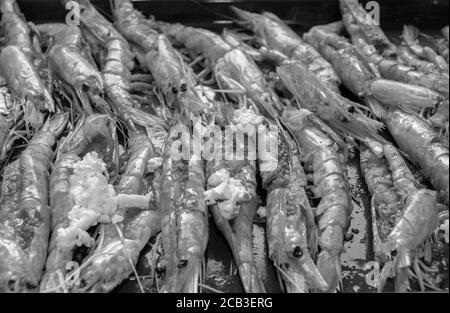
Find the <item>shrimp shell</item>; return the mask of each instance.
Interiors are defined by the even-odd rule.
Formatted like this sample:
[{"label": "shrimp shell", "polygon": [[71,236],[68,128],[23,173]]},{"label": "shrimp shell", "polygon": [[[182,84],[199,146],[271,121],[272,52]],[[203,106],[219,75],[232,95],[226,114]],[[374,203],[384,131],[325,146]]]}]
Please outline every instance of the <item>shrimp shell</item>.
[{"label": "shrimp shell", "polygon": [[257,14],[245,11],[232,6],[232,10],[238,17],[240,24],[250,30],[255,32],[262,40],[267,43],[268,47],[281,52],[294,60],[300,61],[333,91],[337,91],[340,81],[331,64],[322,57],[312,46],[305,42],[290,28],[278,17],[271,13],[266,12],[262,14]]},{"label": "shrimp shell", "polygon": [[46,260],[51,214],[48,204],[48,173],[53,155],[52,148],[57,138],[65,128],[68,120],[68,114],[56,114],[46,122],[42,128],[31,140],[27,147],[19,157],[20,183],[20,192],[17,202],[17,207],[11,211],[2,211],[0,227],[0,251],[3,267],[0,285],[4,289],[7,284],[12,284],[16,291],[30,291],[36,288],[40,280]]},{"label": "shrimp shell", "polygon": [[205,183],[203,161],[194,159],[188,160],[177,160],[171,158],[171,147],[178,138],[178,133],[171,133],[166,144],[161,180],[160,207],[162,219],[162,243],[167,264],[166,279],[161,291],[166,292],[198,292],[198,281],[201,276],[202,263],[208,240],[208,227],[207,208],[203,197]]},{"label": "shrimp shell", "polygon": [[305,162],[305,170],[313,173],[314,195],[321,199],[315,211],[315,215],[319,217],[318,225],[319,233],[319,245],[321,249],[317,259],[317,268],[327,283],[329,291],[335,291],[339,284],[341,277],[341,271],[340,254],[343,250],[344,234],[349,224],[349,219],[352,209],[351,198],[341,157],[338,153],[338,146],[326,129],[322,128],[320,122],[308,110],[291,111],[284,119],[293,132],[304,154]]},{"label": "shrimp shell", "polygon": [[35,106],[39,109],[46,109],[52,113],[54,110],[54,104],[53,99],[26,54],[17,46],[8,46],[3,48],[0,54],[0,70],[11,89],[17,96],[25,98],[31,105]]},{"label": "shrimp shell", "polygon": [[426,122],[416,116],[408,114],[399,110],[395,110],[386,115],[385,121],[390,132],[399,146],[401,150],[405,152],[411,159],[414,162],[420,166],[424,174],[440,194],[440,196],[447,205],[449,202],[449,151],[444,145],[440,143],[435,132],[428,126]]},{"label": "shrimp shell", "polygon": [[403,208],[399,194],[396,192],[388,164],[384,158],[379,158],[365,146],[361,146],[360,157],[360,164],[363,175],[369,191],[372,196],[371,203],[372,228],[374,237],[373,241],[375,256],[379,261],[384,263],[389,257],[389,252],[385,245],[386,245],[389,235],[401,213]]}]

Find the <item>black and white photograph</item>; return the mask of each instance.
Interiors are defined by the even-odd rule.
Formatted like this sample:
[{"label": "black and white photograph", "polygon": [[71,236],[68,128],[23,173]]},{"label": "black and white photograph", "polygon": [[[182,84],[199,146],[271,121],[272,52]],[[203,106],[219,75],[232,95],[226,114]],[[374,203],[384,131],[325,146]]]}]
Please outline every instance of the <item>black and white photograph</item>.
[{"label": "black and white photograph", "polygon": [[174,310],[206,311],[248,309],[265,311],[314,297],[316,302],[328,294],[449,293],[449,0],[280,0],[0,0],[0,293],[117,293],[140,294]]}]

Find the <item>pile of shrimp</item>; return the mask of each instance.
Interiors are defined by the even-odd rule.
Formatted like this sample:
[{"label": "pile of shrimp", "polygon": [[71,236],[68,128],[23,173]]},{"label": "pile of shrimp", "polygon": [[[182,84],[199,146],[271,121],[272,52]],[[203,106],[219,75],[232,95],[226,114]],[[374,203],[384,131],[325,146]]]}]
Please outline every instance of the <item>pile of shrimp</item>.
[{"label": "pile of shrimp", "polygon": [[[80,0],[80,26],[58,23],[34,24],[26,19],[15,0],[0,0],[0,173],[0,292],[111,292],[132,279],[140,292],[224,292],[207,284],[207,247],[216,244],[209,238],[211,223],[217,227],[228,245],[244,292],[263,293],[270,289],[254,254],[254,225],[263,225],[267,251],[281,290],[291,293],[344,292],[342,254],[353,235],[349,229],[356,199],[345,164],[357,159],[371,199],[365,245],[381,269],[374,285],[379,292],[439,291],[446,290],[437,266],[439,249],[448,249],[449,162],[449,92],[448,25],[442,29],[442,36],[430,36],[411,25],[405,25],[400,38],[391,41],[377,24],[367,20],[367,13],[357,0],[339,0],[342,20],[325,25],[316,25],[301,36],[284,21],[270,12],[255,13],[229,6],[235,28],[217,32],[148,18],[134,7],[131,0],[111,0],[111,16],[102,14],[89,0]],[[143,276],[137,261],[151,269]]]}]

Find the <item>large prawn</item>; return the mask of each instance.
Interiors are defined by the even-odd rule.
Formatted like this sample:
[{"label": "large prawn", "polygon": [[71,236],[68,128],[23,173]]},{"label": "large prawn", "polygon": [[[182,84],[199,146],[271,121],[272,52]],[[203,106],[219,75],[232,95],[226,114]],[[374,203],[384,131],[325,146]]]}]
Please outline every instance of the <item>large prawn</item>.
[{"label": "large prawn", "polygon": [[[265,288],[254,262],[253,252],[253,220],[257,209],[258,201],[256,193],[256,164],[255,160],[233,158],[229,159],[226,155],[227,138],[223,137],[220,156],[206,161],[207,189],[205,193],[207,204],[217,226],[225,237],[232,252],[239,274],[245,292],[265,292]],[[241,114],[250,114],[251,111],[234,109],[230,102],[223,102],[219,108],[224,117],[224,121],[218,126],[231,126],[237,132],[241,131],[238,121]],[[248,150],[248,145],[244,145],[244,155]]]},{"label": "large prawn", "polygon": [[275,140],[278,146],[276,159],[277,163],[274,169],[270,163],[274,159],[260,160],[260,169],[264,188],[267,190],[267,218],[266,223],[269,254],[275,265],[287,291],[292,292],[307,292],[311,290],[325,291],[334,287],[327,285],[330,281],[329,277],[324,275],[323,268],[316,267],[313,260],[317,251],[318,236],[312,209],[304,189],[307,187],[307,180],[300,161],[300,156],[297,144],[289,134],[280,127],[275,139],[268,135],[267,141]]},{"label": "large prawn", "polygon": [[[328,88],[314,75],[300,63],[289,63],[278,66],[277,71],[284,85],[295,97],[301,107],[310,110],[336,130],[341,132],[346,135],[350,135],[367,143],[371,147],[370,143],[375,138],[380,141],[384,140],[376,133],[384,126],[379,122],[369,118],[365,115],[359,104],[353,102],[343,97],[338,93],[333,91]],[[382,151],[374,151],[378,154]]]},{"label": "large prawn", "polygon": [[159,27],[166,33],[170,35],[177,41],[181,42],[193,55],[202,55],[207,59],[208,65],[212,70],[218,85],[228,96],[234,100],[239,101],[245,95],[253,105],[255,109],[263,115],[272,119],[278,117],[283,108],[283,104],[272,88],[266,80],[263,74],[255,62],[246,52],[239,48],[234,48],[230,45],[219,35],[207,30],[198,28],[188,27],[178,24],[158,23]]},{"label": "large prawn", "polygon": [[305,164],[305,170],[312,173],[313,192],[316,197],[321,198],[320,202],[314,212],[318,218],[319,240],[320,251],[317,258],[317,266],[328,286],[328,291],[334,292],[339,286],[341,279],[341,268],[340,255],[343,250],[344,236],[349,224],[349,217],[352,210],[351,197],[341,156],[338,152],[343,147],[343,143],[337,135],[309,111],[304,109],[292,111],[286,111],[283,118],[294,134],[300,146]]},{"label": "large prawn", "polygon": [[321,56],[319,52],[309,44],[304,41],[287,25],[277,16],[268,12],[262,14],[258,14],[245,11],[236,7],[231,7],[233,11],[238,17],[239,24],[256,33],[270,49],[276,50],[281,52],[290,58],[301,62],[333,91],[338,91],[340,80],[330,63]]},{"label": "large prawn", "polygon": [[112,106],[122,120],[124,120],[131,129],[135,129],[138,125],[153,129],[154,137],[155,140],[165,138],[167,133],[165,127],[164,121],[156,115],[148,113],[139,109],[139,99],[135,98],[130,93],[133,88],[133,82],[128,81],[131,75],[130,71],[133,66],[133,61],[131,57],[131,53],[126,42],[118,38],[109,40],[106,46],[106,56],[105,63],[102,70],[105,84],[106,92]]},{"label": "large prawn", "polygon": [[393,58],[397,57],[397,48],[387,37],[382,30],[379,25],[376,24],[376,21],[368,21],[369,15],[362,6],[358,2],[358,0],[339,0],[341,10],[342,14],[349,14],[352,18],[364,36],[366,41],[375,47],[378,52],[379,53],[386,57]]},{"label": "large prawn", "polygon": [[35,290],[38,286],[46,260],[51,214],[48,204],[48,172],[50,168],[53,155],[52,148],[56,140],[65,128],[68,120],[68,114],[56,114],[46,122],[30,141],[27,147],[19,157],[20,189],[16,204],[3,207],[0,215],[2,220],[0,228],[0,253],[2,261],[0,271],[0,286],[2,290],[19,292]]},{"label": "large prawn", "polygon": [[[75,94],[73,98],[77,97],[85,111],[91,114],[93,113],[92,102],[104,112],[108,112],[108,107],[102,98],[103,90],[104,86],[101,74],[93,61],[89,51],[84,50],[82,35],[80,29],[76,26],[61,24],[41,24],[36,27],[42,36],[46,38],[46,42],[48,42],[48,57],[49,69],[55,73],[55,76],[75,90]],[[73,104],[74,108],[80,110],[79,104]],[[76,103],[78,99],[71,99]]]},{"label": "large prawn", "polygon": [[380,78],[372,65],[365,60],[361,60],[361,53],[343,37],[333,33],[329,33],[325,31],[320,27],[313,27],[309,32],[304,35],[305,40],[316,46],[325,58],[331,62],[347,88],[355,94],[365,98],[373,98],[387,105],[405,107],[418,112],[425,108],[429,108],[434,109],[441,104],[444,100],[443,96],[425,87]]},{"label": "large prawn", "polygon": [[32,44],[29,28],[20,11],[15,0],[6,0],[1,2],[0,9],[2,15],[1,28],[6,38],[6,45],[2,50],[0,54],[0,71],[20,105],[24,105],[24,119],[33,126],[36,127],[42,124],[41,110],[54,111],[54,102],[50,92],[40,76],[39,71],[42,62],[41,58],[33,58],[35,49]]},{"label": "large prawn", "polygon": [[[132,273],[136,273],[134,267],[141,251],[147,243],[161,228],[161,222],[159,213],[155,204],[150,204],[150,208],[136,205],[120,209],[118,214],[124,217],[122,222],[116,225],[108,224],[104,226],[104,232],[92,258],[80,274],[82,289],[97,292],[108,292],[117,286]],[[145,195],[149,189],[149,183],[145,178],[148,161],[155,156],[153,146],[149,138],[142,128],[131,132],[128,143],[129,147],[129,156],[125,171],[122,175],[116,189],[119,194],[136,195]]]},{"label": "large prawn", "polygon": [[[423,68],[424,63],[428,65],[426,69],[443,75],[448,77],[449,71],[449,65],[447,61],[440,55],[435,52],[431,47],[427,46],[422,46],[419,42],[419,30],[415,27],[411,25],[404,25],[402,35],[403,44],[408,48],[402,49],[409,52],[410,60],[416,60],[416,64],[422,65],[423,66],[418,66],[418,70]],[[414,64],[410,64],[410,65],[414,67]]]},{"label": "large prawn", "polygon": [[431,249],[429,244],[422,246],[423,244],[435,230],[438,225],[438,217],[437,192],[419,187],[416,180],[398,151],[392,145],[385,145],[383,149],[392,174],[393,183],[405,206],[405,209],[397,220],[392,230],[388,236],[385,245],[387,251],[391,252],[391,260],[386,262],[381,272],[379,291],[381,291],[388,276],[393,272],[397,276],[396,290],[405,292],[408,286],[408,279],[410,275],[406,271],[407,267],[411,265],[413,266],[415,274],[418,279],[421,289],[425,289],[424,279],[435,288],[431,279],[422,271],[428,268],[418,259],[421,255],[418,250],[425,250],[425,255],[431,255],[431,250],[427,252],[426,249]]},{"label": "large prawn", "polygon": [[108,102],[113,109],[117,116],[125,122],[127,126],[136,132],[136,126],[142,126],[154,130],[155,136],[165,138],[167,134],[162,119],[155,115],[139,109],[142,102],[152,102],[147,98],[133,93],[136,91],[147,93],[153,88],[150,82],[148,75],[133,75],[131,72],[135,66],[134,60],[135,54],[131,50],[130,45],[114,27],[114,26],[101,15],[89,1],[83,0],[81,4],[83,11],[80,17],[82,24],[81,28],[83,32],[88,38],[89,43],[96,49],[101,51],[97,53],[101,67],[104,88]]},{"label": "large prawn", "polygon": [[[358,48],[358,57],[364,60],[364,62],[372,63],[383,78],[415,85],[427,88],[439,93],[448,100],[449,94],[448,77],[444,76],[439,73],[433,72],[425,73],[415,70],[415,68],[401,64],[396,59],[388,58],[379,54],[376,48],[368,42],[363,32],[359,26],[355,21],[353,16],[343,8],[342,9],[343,21],[347,30],[351,37],[353,44]],[[312,36],[306,35],[305,40],[311,40]],[[448,101],[446,105],[448,112]]]},{"label": "large prawn", "polygon": [[26,129],[22,129],[25,123],[23,119],[23,114],[20,107],[15,106],[14,96],[12,95],[11,90],[6,84],[3,77],[0,76],[0,160],[3,161],[9,156],[9,152],[13,150],[15,141],[21,138],[25,138],[28,133]]},{"label": "large prawn", "polygon": [[[180,159],[172,158],[172,151],[173,145],[180,141],[184,148],[190,147],[190,143],[185,141],[190,138],[189,129],[178,122],[171,131],[165,145],[165,150],[163,156],[164,161],[162,171],[160,196],[162,224],[162,244],[166,266],[165,282],[161,289],[162,292],[198,292],[199,282],[202,277],[203,260],[208,240],[208,222],[207,209],[204,199],[204,190],[205,182],[203,161],[199,159]],[[187,139],[185,133],[180,134],[180,127],[189,133]]]},{"label": "large prawn", "polygon": [[[442,97],[431,92],[412,85],[401,85],[399,89],[391,87],[396,86],[394,82],[377,79],[371,67],[359,59],[356,54],[351,54],[347,48],[336,50],[327,46],[320,49],[332,62],[347,88],[357,95],[361,96],[372,109],[375,115],[383,119],[394,138],[404,152],[408,154],[412,161],[419,165],[435,187],[440,192],[444,202],[448,204],[449,188],[447,176],[441,173],[448,173],[448,149],[441,141],[436,133],[427,122],[415,114],[412,114],[408,108],[404,109],[405,104],[412,103],[416,106],[427,102],[431,104],[437,101],[442,101]],[[344,40],[332,34],[327,35],[318,31],[316,35],[323,36],[321,40],[333,42],[337,45],[352,48]],[[381,86],[376,86],[377,82],[381,82]],[[393,91],[388,99],[389,91]],[[390,87],[385,84],[391,83]],[[374,89],[379,89],[375,93]]]},{"label": "large prawn", "polygon": [[72,175],[74,166],[86,153],[94,151],[108,164],[108,168],[113,176],[118,170],[118,166],[114,150],[114,140],[110,132],[115,131],[113,124],[110,123],[109,118],[105,115],[94,114],[86,118],[82,115],[76,127],[60,144],[58,150],[58,155],[52,170],[50,177],[50,202],[52,222],[50,239],[45,269],[40,285],[40,292],[46,292],[50,290],[56,292],[69,290],[65,280],[67,276],[66,267],[73,258],[74,246],[65,246],[59,245],[57,241],[59,229],[65,228],[69,226],[69,222],[68,215],[74,205],[74,199],[70,192],[70,175]]}]

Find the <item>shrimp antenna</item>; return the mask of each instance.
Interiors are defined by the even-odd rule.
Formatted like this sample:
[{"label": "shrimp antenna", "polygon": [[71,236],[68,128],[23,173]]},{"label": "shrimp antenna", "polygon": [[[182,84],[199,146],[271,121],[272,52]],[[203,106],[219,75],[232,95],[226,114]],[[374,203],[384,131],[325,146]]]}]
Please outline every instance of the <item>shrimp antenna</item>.
[{"label": "shrimp antenna", "polygon": [[232,21],[234,19],[231,17],[221,13],[217,13],[216,11],[209,9],[209,8],[198,1],[196,0],[188,0],[193,3],[194,3],[198,6],[202,8],[204,10],[218,17],[224,18],[224,19]]}]

